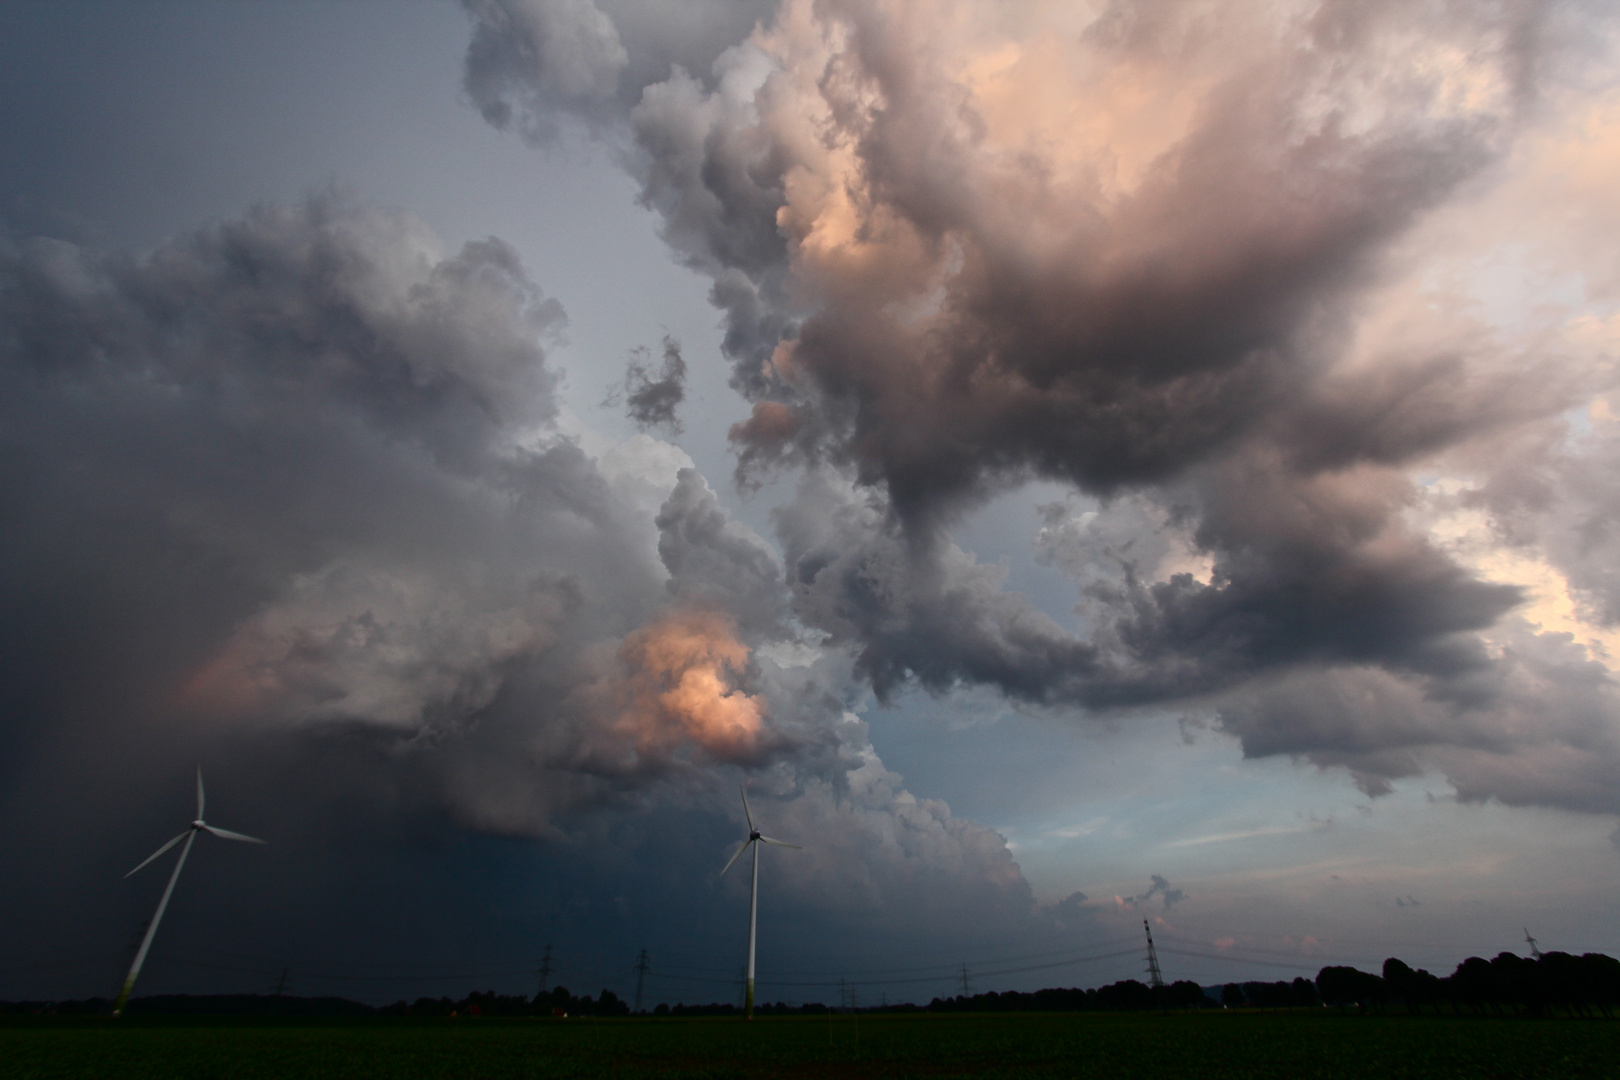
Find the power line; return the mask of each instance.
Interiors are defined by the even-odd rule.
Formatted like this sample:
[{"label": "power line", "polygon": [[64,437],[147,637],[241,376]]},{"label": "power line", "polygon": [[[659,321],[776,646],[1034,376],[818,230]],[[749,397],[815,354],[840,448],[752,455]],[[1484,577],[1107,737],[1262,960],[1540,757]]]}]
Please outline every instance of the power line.
[{"label": "power line", "polygon": [[1169,954],[1261,966],[1277,967],[1288,969],[1313,971],[1319,969],[1321,965],[1310,965],[1277,961],[1259,960],[1227,955],[1212,954],[1188,950],[1182,950],[1167,947],[1164,951]]},{"label": "power line", "polygon": [[[891,985],[915,985],[933,982],[958,981],[967,965],[963,964],[954,971],[945,971],[931,976],[879,979],[781,979],[759,980],[760,985],[776,987],[836,987],[842,982],[868,987]],[[989,970],[975,969],[975,978],[1025,973],[1064,967],[1140,954],[1139,948],[1134,948],[1089,956],[1075,957],[1038,964]],[[692,976],[661,972],[653,974],[652,978],[716,984],[729,983],[729,978]]]},{"label": "power line", "polygon": [[[956,983],[965,994],[988,979],[1084,965],[1140,954],[1142,940],[1125,937],[1091,944],[1097,952],[989,954],[988,959],[967,959],[955,964],[928,964],[825,972],[810,971],[784,972],[789,978],[761,980],[761,985],[776,988],[821,988],[829,992],[838,985],[869,987],[874,995],[880,987],[944,987]],[[1149,978],[1153,976],[1159,953],[1229,965],[1267,967],[1314,973],[1325,963],[1367,964],[1369,957],[1297,952],[1258,945],[1222,945],[1212,954],[1205,943],[1165,929],[1159,936],[1168,942],[1161,951],[1147,921],[1143,926],[1149,945]],[[480,982],[522,977],[538,972],[543,993],[556,971],[554,948],[547,944],[538,969],[408,973],[381,971],[300,971],[300,983],[339,983]],[[735,976],[719,968],[705,966],[694,955],[692,964],[662,963],[657,973],[650,970],[650,952],[643,946],[635,964],[637,1008],[644,1005],[647,978],[697,986],[729,984]],[[241,963],[217,962],[234,954],[214,954],[208,959],[165,958],[165,962],[185,967],[263,975],[268,982],[280,975],[279,992],[285,993],[290,970],[277,959],[240,954]],[[17,976],[113,962],[120,957],[111,953],[58,959],[18,958],[0,974]],[[607,967],[574,972],[584,981],[614,977]],[[1525,939],[1534,957],[1543,955],[1536,939],[1525,929]],[[1444,944],[1425,943],[1425,950],[1448,949]]]},{"label": "power line", "polygon": [[[930,964],[897,967],[854,969],[841,968],[836,972],[811,970],[798,972],[801,977],[825,974],[824,984],[833,985],[840,976],[860,978],[863,983],[871,982],[864,976],[893,975],[913,972],[933,973],[942,978],[953,978],[960,965],[934,963]],[[969,958],[966,962],[972,970],[1026,960],[1051,958],[1055,953],[1049,948],[1038,952],[1009,955],[994,955]],[[1130,945],[1136,941],[1133,934],[1090,943],[1085,947],[1090,949]],[[686,972],[704,972],[729,975],[730,969],[713,967],[697,964],[676,964],[679,970]],[[924,975],[915,981],[928,981],[928,976]]]}]

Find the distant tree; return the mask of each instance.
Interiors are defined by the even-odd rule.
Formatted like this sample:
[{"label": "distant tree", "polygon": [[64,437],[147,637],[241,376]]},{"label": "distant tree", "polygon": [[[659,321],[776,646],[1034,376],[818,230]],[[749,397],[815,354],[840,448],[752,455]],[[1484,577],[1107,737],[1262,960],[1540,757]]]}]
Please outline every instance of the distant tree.
[{"label": "distant tree", "polygon": [[1221,1003],[1228,1008],[1240,1007],[1247,1003],[1247,999],[1242,986],[1236,983],[1229,983],[1224,986],[1221,995]]},{"label": "distant tree", "polygon": [[517,996],[499,995],[491,991],[470,993],[458,1006],[460,1012],[465,1015],[502,1016],[528,1015],[535,1010],[528,999]]},{"label": "distant tree", "polygon": [[1584,999],[1602,1011],[1606,1017],[1611,1016],[1611,1010],[1620,1003],[1620,961],[1603,954],[1589,953],[1580,957],[1581,967],[1579,977]]},{"label": "distant tree", "polygon": [[1493,973],[1489,962],[1479,957],[1470,957],[1463,961],[1452,975],[1446,979],[1447,989],[1455,1010],[1465,1006],[1477,1014],[1495,1006]]},{"label": "distant tree", "polygon": [[1097,989],[1096,1004],[1099,1009],[1114,1011],[1141,1011],[1151,1009],[1154,1004],[1150,988],[1137,980],[1132,979],[1118,982]]},{"label": "distant tree", "polygon": [[1536,973],[1536,997],[1545,1009],[1563,1009],[1571,1015],[1589,1015],[1592,997],[1583,985],[1583,965],[1580,959],[1569,954],[1555,951],[1543,954],[1535,963]]},{"label": "distant tree", "polygon": [[1492,995],[1495,1000],[1507,1008],[1517,1011],[1521,1010],[1539,1014],[1542,1008],[1538,992],[1536,962],[1504,951],[1490,961]]},{"label": "distant tree", "polygon": [[1353,1003],[1363,1010],[1370,1008],[1381,1008],[1385,995],[1383,980],[1379,977],[1348,966],[1328,966],[1320,970],[1316,982],[1317,989],[1324,1001],[1342,1007]]},{"label": "distant tree", "polygon": [[432,999],[423,997],[416,1000],[410,1007],[410,1014],[418,1016],[449,1016],[455,1009],[455,1002],[448,998]]},{"label": "distant tree", "polygon": [[1397,958],[1391,957],[1384,962],[1382,976],[1386,991],[1391,1000],[1404,1002],[1409,1012],[1418,1013],[1421,1002],[1421,994],[1416,972],[1408,965]]},{"label": "distant tree", "polygon": [[1253,981],[1242,984],[1242,989],[1247,1002],[1251,1005],[1263,1008],[1286,1008],[1295,1004],[1296,992],[1294,985],[1284,981],[1267,982],[1261,981]]},{"label": "distant tree", "polygon": [[1207,999],[1201,986],[1191,980],[1179,980],[1165,988],[1168,1007],[1180,1009],[1205,1007]]}]

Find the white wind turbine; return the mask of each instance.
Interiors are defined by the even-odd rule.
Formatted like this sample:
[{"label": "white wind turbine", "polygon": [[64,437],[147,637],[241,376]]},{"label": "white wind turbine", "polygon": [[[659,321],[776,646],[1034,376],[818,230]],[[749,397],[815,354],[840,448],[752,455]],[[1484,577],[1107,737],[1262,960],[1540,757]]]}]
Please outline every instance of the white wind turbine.
[{"label": "white wind turbine", "polygon": [[752,1019],[754,1010],[755,988],[755,967],[759,849],[755,844],[769,844],[797,849],[801,846],[763,836],[754,825],[745,790],[740,787],[745,814],[749,828],[749,837],[731,858],[721,872],[722,877],[750,845],[754,847],[753,871],[752,877],[745,993],[745,1018]]},{"label": "white wind turbine", "polygon": [[197,817],[186,831],[170,840],[125,876],[131,876],[184,840],[182,851],[124,982],[114,1007],[113,1015],[120,1015],[131,993],[154,936],[195,838],[199,832],[206,832],[224,839],[263,844],[263,840],[206,824],[204,818],[205,797],[203,783],[199,769],[197,775]]}]

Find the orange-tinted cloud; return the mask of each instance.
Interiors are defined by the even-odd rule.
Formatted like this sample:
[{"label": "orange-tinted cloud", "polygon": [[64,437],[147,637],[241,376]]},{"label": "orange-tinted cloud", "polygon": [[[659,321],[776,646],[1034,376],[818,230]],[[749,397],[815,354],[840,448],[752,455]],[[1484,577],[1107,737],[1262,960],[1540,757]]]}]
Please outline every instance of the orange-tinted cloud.
[{"label": "orange-tinted cloud", "polygon": [[707,611],[674,611],[628,635],[618,655],[629,670],[615,698],[619,711],[615,727],[635,740],[641,752],[668,750],[684,742],[693,742],[715,757],[731,760],[750,756],[760,742],[767,710],[763,698],[749,694],[736,685],[748,665],[749,649],[736,638],[734,624],[727,616]]}]

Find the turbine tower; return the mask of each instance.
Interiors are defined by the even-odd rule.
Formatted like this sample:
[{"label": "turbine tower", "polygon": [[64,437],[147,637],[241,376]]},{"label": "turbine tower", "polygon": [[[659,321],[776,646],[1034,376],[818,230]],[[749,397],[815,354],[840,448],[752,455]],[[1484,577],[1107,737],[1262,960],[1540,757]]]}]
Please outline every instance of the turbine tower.
[{"label": "turbine tower", "polygon": [[178,860],[120,991],[113,1010],[114,1017],[121,1015],[146,957],[157,928],[172,894],[183,866],[198,833],[206,832],[223,839],[263,844],[263,840],[206,824],[204,820],[205,792],[199,768],[197,775],[197,816],[186,831],[170,840],[124,877],[128,878],[164,854],[184,839],[185,842]]},{"label": "turbine tower", "polygon": [[745,815],[749,828],[749,837],[727,863],[721,872],[722,877],[744,852],[750,847],[754,848],[748,940],[748,955],[745,978],[745,1019],[753,1019],[755,992],[755,966],[759,853],[759,844],[768,844],[798,849],[800,846],[763,836],[754,825],[745,790],[740,787]]}]

